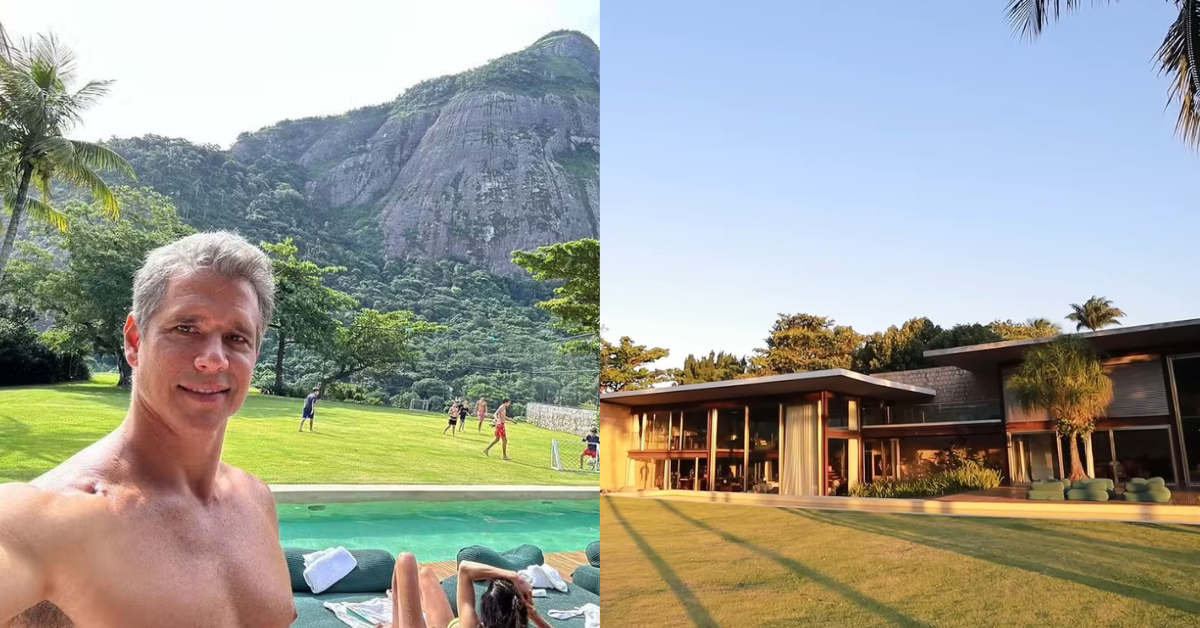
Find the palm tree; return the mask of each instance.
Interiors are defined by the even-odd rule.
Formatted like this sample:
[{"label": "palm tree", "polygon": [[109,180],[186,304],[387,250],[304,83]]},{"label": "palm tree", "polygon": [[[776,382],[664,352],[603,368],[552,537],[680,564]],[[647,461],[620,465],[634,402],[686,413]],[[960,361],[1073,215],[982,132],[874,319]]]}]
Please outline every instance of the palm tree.
[{"label": "palm tree", "polygon": [[1071,304],[1072,312],[1065,318],[1076,323],[1076,331],[1086,328],[1092,331],[1111,325],[1120,325],[1121,323],[1115,319],[1126,316],[1123,311],[1113,306],[1112,301],[1104,297],[1093,296],[1083,304]]},{"label": "palm tree", "polygon": [[[5,190],[4,205],[12,213],[0,248],[0,286],[20,223],[26,211],[61,229],[66,229],[66,218],[49,205],[52,180],[57,179],[76,186],[90,189],[93,198],[113,219],[119,216],[118,200],[97,172],[115,171],[133,178],[133,168],[116,153],[98,144],[68,139],[63,136],[80,118],[81,111],[94,104],[107,92],[111,81],[90,81],[74,92],[67,90],[74,77],[75,56],[52,36],[42,36],[33,42],[26,41],[21,48],[12,48],[10,58],[0,57],[0,168],[0,185]],[[36,198],[30,194],[31,183],[40,195]]]},{"label": "palm tree", "polygon": [[1113,396],[1111,380],[1105,373],[1098,355],[1085,339],[1073,334],[1060,336],[1048,343],[1030,349],[1017,373],[1010,378],[1008,384],[1018,404],[1027,412],[1037,409],[1046,410],[1054,422],[1058,433],[1070,441],[1071,471],[1068,479],[1073,481],[1087,477],[1079,456],[1077,436],[1088,437],[1094,429],[1095,419],[1103,415]]},{"label": "palm tree", "polygon": [[[1200,0],[1172,0],[1179,9],[1179,15],[1169,27],[1157,53],[1159,74],[1168,74],[1171,79],[1167,103],[1179,101],[1179,108],[1175,130],[1187,146],[1200,147],[1200,79],[1197,75],[1196,55],[1200,52]],[[1009,22],[1021,36],[1034,40],[1051,20],[1058,20],[1061,14],[1085,4],[1084,0],[1010,0],[1007,11]],[[1089,0],[1088,4],[1094,4],[1096,0]]]}]

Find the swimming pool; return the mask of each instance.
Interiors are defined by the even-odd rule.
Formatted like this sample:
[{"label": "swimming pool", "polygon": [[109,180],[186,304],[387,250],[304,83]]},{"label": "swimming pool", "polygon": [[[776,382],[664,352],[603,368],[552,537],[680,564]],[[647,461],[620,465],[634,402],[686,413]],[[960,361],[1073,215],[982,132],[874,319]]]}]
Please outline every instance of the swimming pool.
[{"label": "swimming pool", "polygon": [[501,551],[526,543],[536,545],[545,552],[581,551],[592,541],[599,539],[599,500],[506,501],[487,500],[451,502],[401,501],[316,504],[277,504],[282,546],[322,549],[340,545],[350,549],[379,548],[397,554],[404,551],[413,552],[421,562],[454,559],[461,548],[477,544]]}]

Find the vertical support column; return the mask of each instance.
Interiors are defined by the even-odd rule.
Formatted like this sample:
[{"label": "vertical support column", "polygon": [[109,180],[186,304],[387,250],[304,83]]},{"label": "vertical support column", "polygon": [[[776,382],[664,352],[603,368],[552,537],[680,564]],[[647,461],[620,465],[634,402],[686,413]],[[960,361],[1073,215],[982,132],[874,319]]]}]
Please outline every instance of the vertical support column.
[{"label": "vertical support column", "polygon": [[717,409],[709,409],[709,416],[708,447],[709,457],[707,467],[707,481],[705,490],[714,491],[715,483],[716,446],[717,440],[717,427],[719,412]]},{"label": "vertical support column", "polygon": [[1095,476],[1092,436],[1090,433],[1084,441],[1085,449],[1086,470],[1087,476],[1094,479]]},{"label": "vertical support column", "polygon": [[828,446],[827,442],[828,404],[829,392],[822,392],[818,402],[817,415],[818,439],[818,467],[819,495],[828,495],[828,465],[827,456]]},{"label": "vertical support column", "polygon": [[745,416],[744,423],[743,450],[743,492],[747,492],[749,483],[749,457],[751,444],[750,441],[750,432],[749,425],[750,409],[748,405],[744,407]]}]

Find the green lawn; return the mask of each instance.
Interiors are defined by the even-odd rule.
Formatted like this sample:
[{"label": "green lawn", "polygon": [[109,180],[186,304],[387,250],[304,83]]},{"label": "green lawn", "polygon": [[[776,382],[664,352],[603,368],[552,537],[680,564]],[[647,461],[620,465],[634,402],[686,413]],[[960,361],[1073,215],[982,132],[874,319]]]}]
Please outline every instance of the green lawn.
[{"label": "green lawn", "polygon": [[1200,626],[1200,527],[910,515],[889,515],[613,498],[601,498],[601,529],[607,565],[618,565],[619,573],[606,576],[602,593],[608,617],[654,617],[655,627],[843,626]]},{"label": "green lawn", "polygon": [[[487,422],[482,434],[476,433],[477,420],[468,423],[467,431],[454,438],[440,434],[447,420],[440,414],[402,412],[395,409],[320,401],[314,433],[297,431],[302,400],[251,394],[227,428],[223,460],[248,470],[270,483],[531,484],[598,485],[597,474],[584,472],[556,472],[549,467],[552,437],[577,442],[580,438],[523,424],[509,425],[509,454],[513,461],[503,462],[498,444],[487,458],[481,451],[493,439]],[[41,387],[0,388],[0,482],[27,481],[43,473],[112,430],[121,422],[129,403],[129,394],[115,387],[115,376],[99,374],[94,382]]]}]

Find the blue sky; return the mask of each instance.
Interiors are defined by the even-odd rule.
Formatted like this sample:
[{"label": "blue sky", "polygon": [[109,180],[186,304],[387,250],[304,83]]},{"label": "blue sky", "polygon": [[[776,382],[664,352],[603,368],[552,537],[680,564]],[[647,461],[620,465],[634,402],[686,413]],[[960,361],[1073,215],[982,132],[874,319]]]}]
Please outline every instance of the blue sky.
[{"label": "blue sky", "polygon": [[911,3],[759,2],[752,11],[729,3],[672,1],[605,3],[600,18],[607,36],[602,49],[602,323],[611,342],[622,335],[672,351],[660,366],[679,366],[687,354],[721,350],[745,354],[762,345],[778,313],[819,313],[867,334],[921,315],[941,325],[1042,316],[1062,323],[1070,303],[1105,294],[1127,312],[1126,325],[1200,317],[1197,191],[1200,157],[1173,136],[1175,108],[1166,108],[1167,78],[1157,76],[1153,56],[1175,14],[1173,3],[1153,2],[1086,7],[1053,25],[1034,43],[1014,36],[1004,17],[1004,0]]}]

